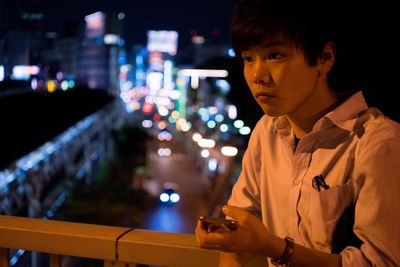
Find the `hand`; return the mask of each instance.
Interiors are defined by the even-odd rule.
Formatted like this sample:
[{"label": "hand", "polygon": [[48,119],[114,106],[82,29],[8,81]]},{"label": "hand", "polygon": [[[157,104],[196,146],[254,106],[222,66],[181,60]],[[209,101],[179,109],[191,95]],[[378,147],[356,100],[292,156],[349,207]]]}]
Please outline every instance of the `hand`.
[{"label": "hand", "polygon": [[273,235],[268,231],[260,220],[246,211],[233,206],[224,206],[223,209],[224,214],[238,221],[239,227],[235,231],[213,232],[210,233],[203,229],[202,228],[200,222],[198,222],[195,232],[198,245],[203,248],[211,249],[215,249],[228,252],[233,252],[241,254],[255,254],[260,253],[265,254],[265,252],[268,248]]}]

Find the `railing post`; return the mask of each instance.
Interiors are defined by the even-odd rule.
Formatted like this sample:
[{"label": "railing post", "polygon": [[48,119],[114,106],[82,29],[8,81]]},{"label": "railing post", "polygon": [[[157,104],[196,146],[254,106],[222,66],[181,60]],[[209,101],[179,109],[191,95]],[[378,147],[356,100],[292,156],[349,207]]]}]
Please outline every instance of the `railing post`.
[{"label": "railing post", "polygon": [[50,267],[61,267],[61,257],[60,255],[52,254],[50,256]]},{"label": "railing post", "polygon": [[9,249],[5,248],[0,248],[0,267],[9,267]]},{"label": "railing post", "polygon": [[39,256],[38,252],[32,251],[31,252],[31,267],[40,267],[38,263],[39,263]]},{"label": "railing post", "polygon": [[109,261],[105,260],[104,263],[104,267],[135,267],[138,265],[130,263],[125,263],[113,261]]}]

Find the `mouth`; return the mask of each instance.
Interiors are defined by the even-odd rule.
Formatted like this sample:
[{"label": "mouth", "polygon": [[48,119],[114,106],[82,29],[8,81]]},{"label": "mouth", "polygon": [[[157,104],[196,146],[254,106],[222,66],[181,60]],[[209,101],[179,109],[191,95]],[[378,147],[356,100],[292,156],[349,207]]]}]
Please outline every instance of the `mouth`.
[{"label": "mouth", "polygon": [[257,97],[255,98],[261,102],[268,102],[276,97],[275,95],[270,94],[262,92],[258,93],[256,93],[255,97]]}]

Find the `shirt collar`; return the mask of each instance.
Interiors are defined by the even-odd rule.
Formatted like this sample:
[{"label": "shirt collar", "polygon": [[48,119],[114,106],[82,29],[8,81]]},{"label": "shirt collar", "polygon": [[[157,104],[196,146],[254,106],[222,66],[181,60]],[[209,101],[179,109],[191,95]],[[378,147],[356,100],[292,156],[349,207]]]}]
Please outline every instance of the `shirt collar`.
[{"label": "shirt collar", "polygon": [[[351,96],[341,104],[318,120],[314,126],[313,131],[325,129],[329,127],[333,124],[340,128],[344,129],[350,132],[354,131],[355,124],[358,118],[359,114],[367,110],[368,106],[363,95],[364,94],[360,91]],[[273,118],[273,124],[275,131],[283,131],[289,135],[291,127],[289,122],[286,116],[281,116]]]},{"label": "shirt collar", "polygon": [[[361,91],[359,91],[351,96],[335,109],[325,115],[320,121],[329,119],[330,121],[338,127],[346,130],[350,132],[354,131],[356,123],[358,119],[360,114],[365,111],[369,108]],[[318,122],[317,123],[315,126],[317,126]]]}]

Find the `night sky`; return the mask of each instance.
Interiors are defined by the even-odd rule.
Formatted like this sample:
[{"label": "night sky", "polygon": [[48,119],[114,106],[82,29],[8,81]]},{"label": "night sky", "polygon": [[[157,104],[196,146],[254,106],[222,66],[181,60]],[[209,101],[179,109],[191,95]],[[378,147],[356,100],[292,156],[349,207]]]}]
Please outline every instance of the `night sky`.
[{"label": "night sky", "polygon": [[[0,8],[7,5],[16,6],[27,4],[38,12],[45,11],[47,30],[62,33],[66,22],[83,23],[86,15],[99,11],[110,12],[125,12],[125,18],[123,22],[127,49],[134,44],[146,44],[146,31],[151,30],[176,30],[179,34],[179,47],[181,48],[190,42],[190,31],[195,28],[199,34],[209,39],[213,32],[219,31],[219,37],[212,38],[220,43],[229,43],[229,23],[232,9],[236,0],[201,0],[197,1],[181,0],[84,0],[0,0]],[[363,40],[358,46],[366,53],[360,53],[359,59],[366,62],[367,69],[364,74],[365,88],[372,105],[376,105],[400,121],[400,114],[398,107],[398,98],[393,96],[398,90],[398,69],[399,56],[398,27],[400,18],[394,5],[395,1],[387,0],[350,0],[349,3],[353,3],[357,14],[360,8],[367,13],[361,12],[364,21]],[[353,33],[348,31],[348,35],[352,37]]]},{"label": "night sky", "polygon": [[134,0],[76,0],[56,1],[46,0],[47,11],[48,30],[58,32],[63,29],[64,23],[72,21],[83,22],[84,16],[99,11],[121,12],[125,13],[124,26],[125,36],[127,43],[133,44],[146,43],[146,30],[176,30],[180,33],[179,43],[187,43],[190,39],[190,33],[192,29],[196,29],[198,33],[206,37],[210,37],[213,33],[220,32],[216,40],[228,42],[229,22],[231,13],[235,0],[209,0],[193,1],[189,0],[185,1],[179,0],[144,0],[140,1]]}]

